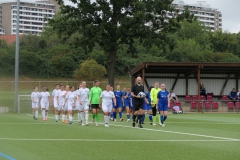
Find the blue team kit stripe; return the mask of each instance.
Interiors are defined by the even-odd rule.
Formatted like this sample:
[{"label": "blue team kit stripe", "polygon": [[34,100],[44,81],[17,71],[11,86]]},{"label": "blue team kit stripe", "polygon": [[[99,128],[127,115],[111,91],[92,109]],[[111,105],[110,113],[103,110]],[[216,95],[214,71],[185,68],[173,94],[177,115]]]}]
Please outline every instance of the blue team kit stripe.
[{"label": "blue team kit stripe", "polygon": [[1,152],[0,153],[0,157],[3,157],[8,159],[9,160],[16,160],[16,159],[5,154]]}]

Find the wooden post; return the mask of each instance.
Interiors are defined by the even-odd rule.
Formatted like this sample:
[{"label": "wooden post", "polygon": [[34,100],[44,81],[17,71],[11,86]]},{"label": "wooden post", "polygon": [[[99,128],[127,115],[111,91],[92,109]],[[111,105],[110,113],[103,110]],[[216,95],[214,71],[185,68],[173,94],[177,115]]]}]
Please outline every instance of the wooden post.
[{"label": "wooden post", "polygon": [[174,90],[176,84],[179,78],[179,75],[181,74],[177,74],[177,77],[176,77],[172,87],[171,89]]},{"label": "wooden post", "polygon": [[230,74],[228,74],[228,76],[226,78],[220,93],[221,97],[222,96],[225,88],[230,76]]},{"label": "wooden post", "polygon": [[142,84],[144,87],[145,83],[145,66],[142,70]]},{"label": "wooden post", "polygon": [[[198,86],[198,112],[200,112],[200,67],[199,65],[197,78]],[[203,109],[203,108],[202,107],[202,109]]]}]

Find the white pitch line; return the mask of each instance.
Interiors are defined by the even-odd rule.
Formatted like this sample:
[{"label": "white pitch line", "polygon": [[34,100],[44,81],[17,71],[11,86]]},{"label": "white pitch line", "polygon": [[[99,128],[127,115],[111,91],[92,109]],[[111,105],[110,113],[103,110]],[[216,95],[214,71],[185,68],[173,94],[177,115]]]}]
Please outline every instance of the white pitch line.
[{"label": "white pitch line", "polygon": [[[213,136],[207,135],[195,134],[191,133],[179,132],[174,131],[160,130],[153,129],[147,128],[141,128],[129,126],[122,125],[110,124],[112,126],[122,127],[126,128],[130,128],[144,130],[159,132],[169,133],[176,134],[186,135],[193,136],[202,137],[209,138],[220,139],[225,140],[236,141],[240,141],[240,139],[236,139],[224,137]],[[98,124],[102,124],[104,123],[100,123]]]},{"label": "white pitch line", "polygon": [[16,138],[0,138],[0,140],[18,141],[75,141],[92,142],[239,142],[236,140],[122,140],[118,139],[114,140],[102,139],[32,139]]},{"label": "white pitch line", "polygon": [[[147,128],[141,128],[135,127],[137,128],[133,128],[136,129],[145,130],[158,132],[162,132],[176,134],[186,135],[193,136],[201,137],[210,138],[218,139],[227,140],[236,141],[240,141],[240,139],[236,139],[223,137],[212,136],[206,135],[196,134],[181,132],[171,131],[163,130],[159,130]],[[111,126],[115,126],[128,128],[132,128],[134,127],[121,125],[110,124]]]}]

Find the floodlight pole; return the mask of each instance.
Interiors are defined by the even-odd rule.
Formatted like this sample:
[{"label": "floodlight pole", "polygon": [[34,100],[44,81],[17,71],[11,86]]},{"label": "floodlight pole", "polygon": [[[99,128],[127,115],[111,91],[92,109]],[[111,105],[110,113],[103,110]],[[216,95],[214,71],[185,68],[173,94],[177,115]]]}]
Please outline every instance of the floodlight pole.
[{"label": "floodlight pole", "polygon": [[15,113],[19,113],[18,104],[18,89],[19,73],[19,16],[20,4],[20,0],[17,0],[17,18],[16,33],[16,45],[15,60],[15,91],[14,106],[14,111]]}]

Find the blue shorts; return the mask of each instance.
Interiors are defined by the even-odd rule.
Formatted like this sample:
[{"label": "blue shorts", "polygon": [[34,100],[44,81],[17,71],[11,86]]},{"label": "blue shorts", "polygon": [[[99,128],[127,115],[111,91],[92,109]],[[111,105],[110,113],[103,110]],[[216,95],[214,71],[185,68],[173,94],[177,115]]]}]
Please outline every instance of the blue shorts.
[{"label": "blue shorts", "polygon": [[158,107],[158,111],[168,111],[168,102],[159,102]]},{"label": "blue shorts", "polygon": [[124,102],[125,106],[126,107],[130,107],[131,103],[130,105],[130,102],[126,101]]},{"label": "blue shorts", "polygon": [[118,102],[117,100],[116,104],[117,105],[112,107],[116,109],[117,108],[122,108],[122,102]]},{"label": "blue shorts", "polygon": [[147,111],[152,110],[152,107],[149,103],[147,106]]}]

